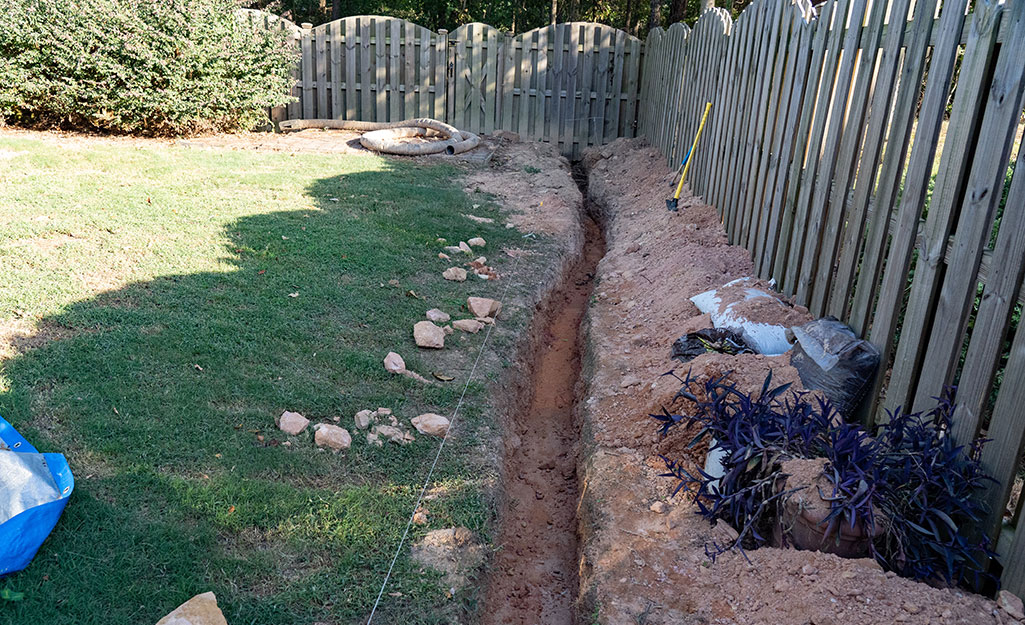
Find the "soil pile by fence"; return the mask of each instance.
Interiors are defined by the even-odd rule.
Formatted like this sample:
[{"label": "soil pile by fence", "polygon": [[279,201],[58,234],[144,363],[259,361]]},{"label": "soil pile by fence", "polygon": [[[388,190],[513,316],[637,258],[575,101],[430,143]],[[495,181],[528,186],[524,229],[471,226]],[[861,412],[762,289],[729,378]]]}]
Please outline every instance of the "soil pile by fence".
[{"label": "soil pile by fence", "polygon": [[[704,354],[685,366],[669,361],[670,344],[682,333],[708,325],[688,298],[754,271],[746,250],[728,245],[715,210],[692,197],[685,198],[677,215],[666,212],[664,202],[673,176],[656,151],[624,139],[589,155],[591,200],[605,213],[608,253],[599,265],[595,301],[587,320],[586,388],[581,397],[586,456],[581,458],[582,500],[580,508],[584,543],[581,579],[582,609],[609,623],[632,622],[843,623],[862,625],[891,622],[926,623],[1000,623],[993,601],[955,589],[938,589],[885,573],[871,560],[845,560],[824,553],[764,548],[749,553],[750,563],[740,553],[728,553],[711,562],[704,549],[715,540],[723,544],[735,535],[730,528],[708,526],[684,495],[668,496],[675,483],[657,476],[665,470],[658,453],[703,463],[702,449],[686,450],[690,437],[684,432],[660,442],[648,414],[670,404],[679,384],[659,375],[674,367],[710,377],[731,371],[740,391],[757,391],[770,369],[776,382],[799,382],[788,356]],[[808,315],[799,309],[791,309],[786,316]]]}]

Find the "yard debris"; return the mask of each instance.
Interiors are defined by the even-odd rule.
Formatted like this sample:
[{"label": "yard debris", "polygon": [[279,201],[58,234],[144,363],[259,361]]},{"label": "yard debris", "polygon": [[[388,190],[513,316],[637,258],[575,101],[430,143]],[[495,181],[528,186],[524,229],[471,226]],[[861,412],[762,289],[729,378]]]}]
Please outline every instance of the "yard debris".
[{"label": "yard debris", "polygon": [[455,379],[454,377],[442,373],[436,372],[432,372],[432,376],[441,381],[451,381]]},{"label": "yard debris", "polygon": [[468,297],[467,302],[468,310],[476,317],[493,317],[497,318],[502,306],[500,302],[489,298],[473,297]]},{"label": "yard debris", "polygon": [[444,347],[445,334],[444,330],[430,321],[422,321],[415,324],[413,330],[414,339],[417,346],[424,348],[441,349]]},{"label": "yard debris", "polygon": [[279,429],[289,435],[297,435],[306,429],[310,422],[300,413],[285,410],[276,420],[276,424]]},{"label": "yard debris", "polygon": [[216,595],[212,592],[207,592],[195,596],[158,621],[156,625],[227,625],[227,622],[217,604]]},{"label": "yard debris", "polygon": [[435,308],[427,311],[426,314],[427,319],[433,322],[447,322],[451,319],[450,315],[440,310],[440,309]]},{"label": "yard debris", "polygon": [[798,312],[771,290],[771,284],[751,277],[735,279],[718,288],[700,293],[690,298],[701,313],[709,313],[714,327],[732,329],[743,337],[746,344],[760,354],[774,356],[787,352],[791,346],[787,339],[787,327],[806,323],[809,317]]},{"label": "yard debris", "polygon": [[444,437],[449,429],[450,421],[444,416],[433,413],[424,413],[412,419],[411,422],[418,432],[425,435],[440,437]]},{"label": "yard debris", "polygon": [[707,328],[693,332],[689,332],[675,341],[672,347],[671,358],[685,364],[703,353],[719,353],[732,355],[741,354],[750,354],[755,352],[746,343],[742,336],[730,329],[722,328]]},{"label": "yard debris", "polygon": [[873,380],[880,361],[880,353],[874,345],[858,337],[850,327],[832,317],[825,317],[790,329],[788,333],[796,342],[791,359],[792,366],[796,368],[803,385],[808,389],[821,391],[842,415],[849,417],[855,412]]},{"label": "yard debris", "polygon": [[488,280],[497,279],[498,275],[494,268],[486,265],[478,259],[467,264],[473,269],[476,276],[480,278]]},{"label": "yard debris", "polygon": [[442,275],[444,279],[451,281],[462,282],[466,280],[467,276],[467,270],[457,267],[452,267],[445,270]]},{"label": "yard debris", "polygon": [[315,443],[318,447],[326,447],[337,451],[349,448],[352,441],[351,436],[347,430],[341,427],[330,424],[322,423],[315,426],[315,435],[314,439]]},{"label": "yard debris", "polygon": [[476,333],[485,326],[484,324],[474,319],[461,319],[453,322],[452,325],[459,330],[470,333]]},{"label": "yard debris", "polygon": [[486,240],[480,237],[475,237],[468,240],[467,242],[470,247],[482,247],[486,246]]}]

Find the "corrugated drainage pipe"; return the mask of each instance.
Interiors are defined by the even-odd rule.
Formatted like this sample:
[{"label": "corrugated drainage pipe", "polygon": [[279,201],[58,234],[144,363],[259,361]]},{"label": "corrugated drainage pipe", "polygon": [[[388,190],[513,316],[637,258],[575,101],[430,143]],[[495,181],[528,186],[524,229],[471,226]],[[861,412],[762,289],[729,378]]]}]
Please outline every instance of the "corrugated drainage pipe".
[{"label": "corrugated drainage pipe", "polygon": [[[396,122],[371,122],[327,119],[289,120],[280,123],[281,130],[326,129],[352,130],[365,133],[360,138],[361,145],[369,150],[398,155],[415,156],[439,153],[457,154],[471,150],[480,143],[480,138],[475,134],[459,130],[452,126],[439,121],[427,118],[418,118]],[[411,143],[400,140],[411,137],[422,137],[434,139],[426,142]]]}]

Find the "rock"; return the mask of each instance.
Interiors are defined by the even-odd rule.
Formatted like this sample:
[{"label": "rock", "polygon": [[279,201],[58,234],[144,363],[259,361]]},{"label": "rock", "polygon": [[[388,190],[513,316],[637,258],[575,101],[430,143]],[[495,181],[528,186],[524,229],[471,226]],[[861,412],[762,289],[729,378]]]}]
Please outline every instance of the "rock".
[{"label": "rock", "polygon": [[326,447],[337,451],[350,448],[352,440],[348,431],[341,427],[335,425],[322,423],[315,426],[315,444],[319,447]]},{"label": "rock", "polygon": [[629,388],[629,387],[638,385],[642,382],[637,376],[629,375],[624,377],[620,384],[621,388]]},{"label": "rock", "polygon": [[440,349],[444,347],[445,334],[443,330],[430,321],[422,321],[414,324],[413,335],[417,346],[425,348]]},{"label": "rock", "polygon": [[379,416],[388,416],[393,414],[392,409],[382,407],[378,407],[375,412]]},{"label": "rock", "polygon": [[397,427],[386,425],[379,425],[374,427],[373,432],[379,437],[398,444],[403,445],[413,442],[414,439],[411,434],[404,432]]},{"label": "rock", "polygon": [[464,241],[460,241],[459,246],[459,250],[467,254],[471,254],[472,250],[469,245],[465,242]]},{"label": "rock", "polygon": [[440,309],[435,308],[427,311],[426,314],[427,319],[433,322],[448,322],[450,319],[450,315],[440,310]]},{"label": "rock", "polygon": [[377,434],[372,432],[368,432],[366,438],[368,445],[380,447],[384,444],[383,443]]},{"label": "rock", "polygon": [[285,411],[277,418],[276,423],[279,429],[289,435],[297,435],[306,429],[310,421],[298,412]]},{"label": "rock", "polygon": [[446,325],[442,327],[443,332],[444,331],[445,335],[450,335],[454,333],[453,327],[450,325]]},{"label": "rock", "polygon": [[665,503],[661,501],[655,501],[649,508],[651,511],[657,514],[662,514],[667,511],[667,507]]},{"label": "rock", "polygon": [[485,325],[494,325],[495,322],[493,318],[487,317],[475,317],[475,320]]},{"label": "rock", "polygon": [[448,430],[450,423],[446,417],[433,413],[425,413],[414,418],[410,421],[420,434],[439,437],[444,437]]},{"label": "rock", "polygon": [[216,597],[212,591],[195,596],[158,621],[156,625],[227,625],[226,620],[218,607]]},{"label": "rock", "polygon": [[818,569],[811,565],[803,565],[800,571],[802,575],[813,575],[818,573]]},{"label": "rock", "polygon": [[358,429],[367,429],[371,424],[375,415],[374,411],[368,410],[361,410],[354,417],[355,424]]},{"label": "rock", "polygon": [[628,253],[627,254],[636,252],[640,250],[640,246],[639,244],[635,242],[636,243],[632,243],[626,248],[625,253]]},{"label": "rock", "polygon": [[445,270],[442,275],[444,279],[452,281],[461,282],[465,281],[467,277],[467,272],[465,269],[457,267],[452,267]]},{"label": "rock", "polygon": [[476,297],[469,297],[467,300],[467,305],[470,312],[476,317],[497,317],[501,310],[501,303],[493,299]]},{"label": "rock", "polygon": [[997,596],[997,605],[1012,618],[1020,621],[1025,619],[1025,608],[1021,598],[1006,590],[1001,590]]},{"label": "rock", "polygon": [[486,246],[486,240],[480,237],[475,237],[468,240],[467,242],[470,247],[482,247]]},{"label": "rock", "polygon": [[487,259],[485,256],[481,256],[473,260],[472,263],[478,263],[481,265],[486,265]]},{"label": "rock", "polygon": [[452,326],[465,332],[476,333],[485,326],[483,323],[473,319],[461,319],[453,322]]},{"label": "rock", "polygon": [[389,352],[384,359],[384,365],[387,371],[397,374],[401,374],[406,371],[405,363],[401,356],[394,352]]},{"label": "rock", "polygon": [[463,252],[462,248],[458,246],[445,246],[444,249],[448,254],[457,254]]},{"label": "rock", "polygon": [[451,257],[447,254],[443,252],[438,253],[438,258],[444,260],[450,260]]},{"label": "rock", "polygon": [[427,509],[420,507],[415,510],[412,520],[414,524],[420,525],[424,525],[428,523]]},{"label": "rock", "polygon": [[921,612],[922,608],[918,605],[913,603],[905,602],[902,606],[903,610],[910,614],[917,614]]}]

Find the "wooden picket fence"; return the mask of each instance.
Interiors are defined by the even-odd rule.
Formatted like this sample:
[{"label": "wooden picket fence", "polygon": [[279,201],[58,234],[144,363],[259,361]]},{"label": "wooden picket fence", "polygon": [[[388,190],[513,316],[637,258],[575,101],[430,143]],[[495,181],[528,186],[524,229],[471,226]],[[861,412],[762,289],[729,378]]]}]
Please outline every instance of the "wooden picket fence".
[{"label": "wooden picket fence", "polygon": [[616,29],[599,24],[578,22],[553,25],[511,36],[481,22],[463,25],[453,32],[435,32],[401,19],[379,16],[353,16],[314,27],[296,25],[266,13],[251,11],[246,14],[252,23],[269,28],[288,28],[294,32],[301,54],[297,70],[296,103],[272,112],[273,120],[330,118],[369,121],[396,121],[417,117],[431,117],[475,133],[491,133],[499,129],[517,132],[522,138],[550,142],[570,157],[578,157],[584,148],[636,134],[642,55],[642,41]]},{"label": "wooden picket fence", "polygon": [[[758,273],[817,315],[835,315],[878,346],[884,361],[866,418],[885,419],[887,409],[928,407],[946,384],[958,384],[955,440],[966,443],[980,435],[991,439],[982,456],[987,470],[1000,481],[986,494],[992,513],[985,526],[1003,557],[1003,587],[1025,593],[1025,525],[1019,531],[1020,505],[1005,519],[1004,511],[1019,467],[1025,430],[1025,332],[1015,328],[1025,296],[1025,150],[1020,150],[1025,82],[1025,0],[976,0],[969,14],[966,0],[830,0],[813,10],[806,0],[756,0],[734,22],[721,10],[707,11],[691,30],[681,24],[649,35],[641,94],[640,130],[674,165],[680,162],[695,132],[706,100],[713,105],[689,178],[691,187],[719,210],[732,242],[750,249]],[[1005,200],[1004,190],[1017,149],[1017,162]]]}]

